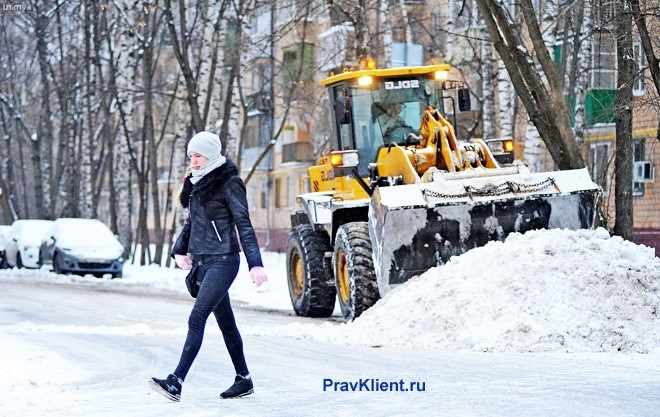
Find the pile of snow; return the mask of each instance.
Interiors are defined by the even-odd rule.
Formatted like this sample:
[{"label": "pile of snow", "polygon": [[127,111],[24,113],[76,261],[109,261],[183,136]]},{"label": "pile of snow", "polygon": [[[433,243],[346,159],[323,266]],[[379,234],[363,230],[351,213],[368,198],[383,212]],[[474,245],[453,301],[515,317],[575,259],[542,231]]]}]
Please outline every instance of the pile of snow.
[{"label": "pile of snow", "polygon": [[645,353],[660,346],[660,259],[655,257],[653,249],[610,236],[605,229],[591,231],[545,230],[511,235],[503,242],[493,242],[454,258],[445,265],[432,269],[396,288],[352,323],[336,326],[334,338],[345,343],[463,350],[533,352],[556,351],[586,352],[620,351]]}]

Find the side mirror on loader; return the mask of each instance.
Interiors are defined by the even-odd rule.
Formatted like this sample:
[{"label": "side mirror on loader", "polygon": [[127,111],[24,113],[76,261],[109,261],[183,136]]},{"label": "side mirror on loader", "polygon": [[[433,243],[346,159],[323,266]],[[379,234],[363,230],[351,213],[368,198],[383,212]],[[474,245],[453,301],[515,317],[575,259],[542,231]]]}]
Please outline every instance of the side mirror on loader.
[{"label": "side mirror on loader", "polygon": [[460,88],[457,93],[458,95],[459,110],[463,112],[472,110],[471,109],[471,105],[470,90],[467,88]]}]

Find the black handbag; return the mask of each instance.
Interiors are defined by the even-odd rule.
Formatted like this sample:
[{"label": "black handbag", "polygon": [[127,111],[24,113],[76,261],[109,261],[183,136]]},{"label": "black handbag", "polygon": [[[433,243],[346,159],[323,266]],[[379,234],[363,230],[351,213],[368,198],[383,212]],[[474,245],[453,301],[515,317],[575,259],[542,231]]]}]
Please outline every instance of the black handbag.
[{"label": "black handbag", "polygon": [[197,273],[199,268],[197,264],[193,264],[191,269],[185,279],[186,285],[189,292],[192,297],[196,299],[199,289],[200,282],[197,277]]}]

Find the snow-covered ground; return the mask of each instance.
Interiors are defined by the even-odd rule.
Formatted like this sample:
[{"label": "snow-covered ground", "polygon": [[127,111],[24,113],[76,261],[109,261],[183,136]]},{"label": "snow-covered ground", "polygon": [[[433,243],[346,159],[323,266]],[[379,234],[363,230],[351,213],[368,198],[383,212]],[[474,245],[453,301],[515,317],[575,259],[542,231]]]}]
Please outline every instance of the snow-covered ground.
[{"label": "snow-covered ground", "polygon": [[[266,252],[263,259],[271,280],[259,289],[253,285],[243,268],[229,294],[239,311],[248,310],[250,319],[240,321],[243,337],[274,341],[293,353],[285,356],[296,370],[296,351],[302,346],[328,346],[327,358],[321,360],[320,367],[337,351],[344,366],[384,359],[382,354],[372,356],[373,347],[392,356],[404,351],[406,360],[442,356],[448,364],[427,367],[449,373],[436,378],[458,380],[475,372],[474,365],[504,370],[507,375],[494,378],[527,378],[531,369],[549,370],[542,378],[569,374],[575,369],[603,392],[621,391],[636,398],[638,409],[622,398],[605,407],[613,415],[660,416],[660,316],[660,261],[651,249],[612,237],[600,229],[593,231],[538,231],[511,235],[506,242],[492,242],[482,248],[475,249],[394,289],[353,323],[341,323],[338,316],[331,320],[298,319],[291,314],[283,254]],[[185,333],[185,311],[176,326],[166,329],[164,323],[154,323],[148,314],[132,314],[123,326],[109,326],[79,317],[72,323],[45,323],[25,318],[46,313],[0,309],[0,355],[3,359],[0,375],[4,399],[29,398],[31,390],[39,394],[34,411],[49,409],[42,402],[57,401],[57,389],[52,394],[39,389],[38,384],[6,384],[11,380],[37,381],[45,368],[61,376],[66,386],[69,363],[62,362],[56,345],[35,345],[27,335],[44,334],[87,335],[92,338],[116,334],[136,336],[155,333],[179,340]],[[31,283],[39,288],[55,285],[71,292],[71,297],[88,297],[90,293],[118,293],[183,300],[182,311],[189,307],[183,280],[186,273],[175,268],[125,266],[123,279],[64,276],[45,270],[0,270],[0,283]],[[355,400],[371,412],[363,415],[441,415],[484,415],[487,403],[476,407],[449,407],[446,413],[434,414],[424,406],[438,404],[423,396],[409,414],[396,407],[410,400],[384,396],[382,405],[368,403],[376,397],[355,396]],[[557,405],[534,413],[521,406],[485,414],[495,415],[593,415],[573,408],[581,402],[558,400]],[[297,413],[291,413],[295,392],[290,393],[292,399],[266,415],[318,415],[313,407],[296,408]],[[95,409],[86,404],[85,413],[113,415],[143,415],[124,403],[115,410]],[[0,400],[0,415],[33,415],[25,404],[8,404]],[[513,385],[511,401],[519,401],[526,388]],[[635,374],[645,387],[631,395],[626,386],[636,386]],[[390,366],[382,361],[364,368],[381,370]],[[485,394],[478,391],[466,394],[476,400]],[[571,397],[571,392],[560,390],[552,395]],[[122,386],[109,389],[122,396]],[[347,408],[339,415],[357,415]],[[117,323],[129,314],[121,310]],[[180,346],[172,346],[170,356],[174,356]],[[595,395],[595,402],[602,402],[602,392]],[[24,317],[20,322],[7,321],[16,316]],[[597,375],[596,382],[583,374]],[[283,360],[280,356],[261,360]],[[90,350],[82,346],[81,356]],[[345,397],[339,403],[348,407]],[[77,415],[74,408],[66,415]],[[505,391],[500,399],[507,403]],[[594,399],[586,399],[587,408]],[[124,303],[120,309],[132,308]],[[318,409],[321,414],[332,410]]]}]

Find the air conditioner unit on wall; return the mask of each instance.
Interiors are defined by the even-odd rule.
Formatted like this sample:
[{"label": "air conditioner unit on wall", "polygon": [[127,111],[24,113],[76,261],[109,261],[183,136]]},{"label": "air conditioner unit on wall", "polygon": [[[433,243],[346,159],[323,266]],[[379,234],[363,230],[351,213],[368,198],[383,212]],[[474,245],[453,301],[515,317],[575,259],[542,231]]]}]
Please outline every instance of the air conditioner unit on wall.
[{"label": "air conditioner unit on wall", "polygon": [[654,169],[652,161],[635,161],[633,168],[633,181],[638,182],[647,183],[654,182]]}]

